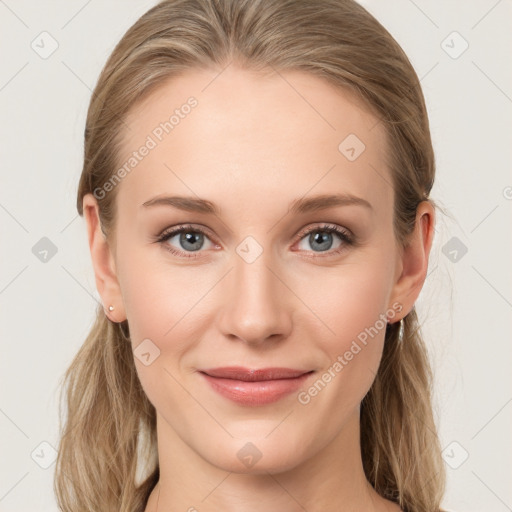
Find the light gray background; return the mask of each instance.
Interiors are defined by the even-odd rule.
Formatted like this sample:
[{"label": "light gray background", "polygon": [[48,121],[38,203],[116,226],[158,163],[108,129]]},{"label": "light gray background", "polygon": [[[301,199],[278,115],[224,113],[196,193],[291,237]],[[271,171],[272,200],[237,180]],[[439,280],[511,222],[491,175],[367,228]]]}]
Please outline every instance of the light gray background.
[{"label": "light gray background", "polygon": [[[512,187],[511,164],[512,60],[511,0],[437,1],[417,0],[363,0],[365,5],[402,45],[420,76],[428,106],[437,161],[437,179],[432,196],[449,211],[451,218],[439,215],[427,282],[417,304],[434,365],[436,410],[448,473],[448,488],[444,505],[459,512],[512,510],[511,465],[512,440],[511,333],[512,286],[510,273]],[[0,282],[1,343],[0,362],[0,511],[57,511],[52,489],[54,465],[52,451],[58,442],[57,391],[60,377],[85,338],[98,300],[86,239],[84,221],[76,214],[75,197],[81,166],[85,114],[92,89],[105,60],[126,29],[154,3],[148,0],[67,0],[39,2],[35,0],[0,0],[0,141],[0,195],[1,257]],[[42,262],[33,248],[45,236],[56,246],[57,253]],[[39,55],[50,50],[53,38],[59,46],[47,59]],[[465,40],[470,46],[460,56]]]}]

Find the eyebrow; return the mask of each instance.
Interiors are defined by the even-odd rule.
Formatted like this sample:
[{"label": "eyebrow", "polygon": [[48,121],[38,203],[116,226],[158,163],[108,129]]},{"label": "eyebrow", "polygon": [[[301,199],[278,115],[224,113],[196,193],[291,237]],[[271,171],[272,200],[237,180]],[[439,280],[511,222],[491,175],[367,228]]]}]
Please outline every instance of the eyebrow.
[{"label": "eyebrow", "polygon": [[[322,210],[339,206],[361,206],[373,210],[372,205],[366,200],[348,193],[331,195],[327,194],[314,196],[315,197],[297,199],[292,202],[289,211],[294,214],[302,214]],[[142,207],[163,206],[169,206],[186,211],[199,213],[220,215],[220,209],[213,203],[205,199],[183,196],[159,196],[142,203]]]}]

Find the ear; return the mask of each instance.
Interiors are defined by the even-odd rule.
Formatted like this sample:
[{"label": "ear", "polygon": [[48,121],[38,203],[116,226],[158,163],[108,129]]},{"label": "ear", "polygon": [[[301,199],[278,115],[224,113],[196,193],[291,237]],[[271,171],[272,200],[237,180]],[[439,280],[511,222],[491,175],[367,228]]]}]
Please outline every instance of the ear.
[{"label": "ear", "polygon": [[[87,228],[88,240],[95,277],[96,286],[104,305],[105,313],[111,320],[118,323],[126,320],[126,316],[120,288],[116,273],[114,255],[110,247],[109,242],[102,230],[99,218],[99,207],[96,199],[91,193],[84,195],[83,202],[83,211]],[[114,305],[114,311],[107,311],[110,305]]]},{"label": "ear", "polygon": [[400,258],[397,264],[397,273],[398,279],[393,287],[390,304],[397,302],[403,305],[401,318],[405,317],[413,308],[425,281],[428,268],[428,261],[434,233],[435,219],[435,211],[433,205],[428,201],[423,201],[418,205],[415,223],[415,228],[413,232],[410,236],[410,242],[403,250]]}]

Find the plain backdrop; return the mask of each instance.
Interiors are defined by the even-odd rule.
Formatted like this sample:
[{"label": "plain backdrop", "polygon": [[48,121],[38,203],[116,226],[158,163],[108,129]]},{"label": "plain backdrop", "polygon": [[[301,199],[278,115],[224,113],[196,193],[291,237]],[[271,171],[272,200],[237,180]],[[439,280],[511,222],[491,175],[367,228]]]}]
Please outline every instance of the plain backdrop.
[{"label": "plain backdrop", "polygon": [[[512,510],[511,463],[512,442],[511,329],[512,292],[511,279],[511,219],[512,197],[511,155],[512,71],[512,2],[508,0],[474,0],[470,2],[431,0],[364,0],[363,4],[391,33],[406,51],[420,78],[428,107],[437,165],[437,177],[432,196],[450,215],[439,214],[427,281],[417,304],[434,369],[436,411],[448,474],[448,485],[444,506],[459,512]],[[98,299],[86,240],[84,220],[77,215],[75,204],[81,165],[85,116],[92,89],[107,57],[127,28],[155,2],[147,0],[66,0],[39,2],[35,0],[0,0],[0,174],[1,265],[0,270],[0,466],[0,512],[57,511],[52,489],[55,449],[58,444],[58,386],[61,376],[86,337]]]}]

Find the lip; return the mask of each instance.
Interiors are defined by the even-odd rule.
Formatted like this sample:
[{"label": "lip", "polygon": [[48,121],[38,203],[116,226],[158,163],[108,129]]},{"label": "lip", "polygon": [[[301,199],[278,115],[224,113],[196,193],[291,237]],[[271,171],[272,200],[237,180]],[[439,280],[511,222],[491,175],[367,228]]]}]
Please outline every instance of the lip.
[{"label": "lip", "polygon": [[199,372],[215,392],[239,404],[249,406],[258,406],[275,402],[299,389],[313,372],[288,368],[273,368],[251,369],[243,367],[224,367],[199,370]]}]

